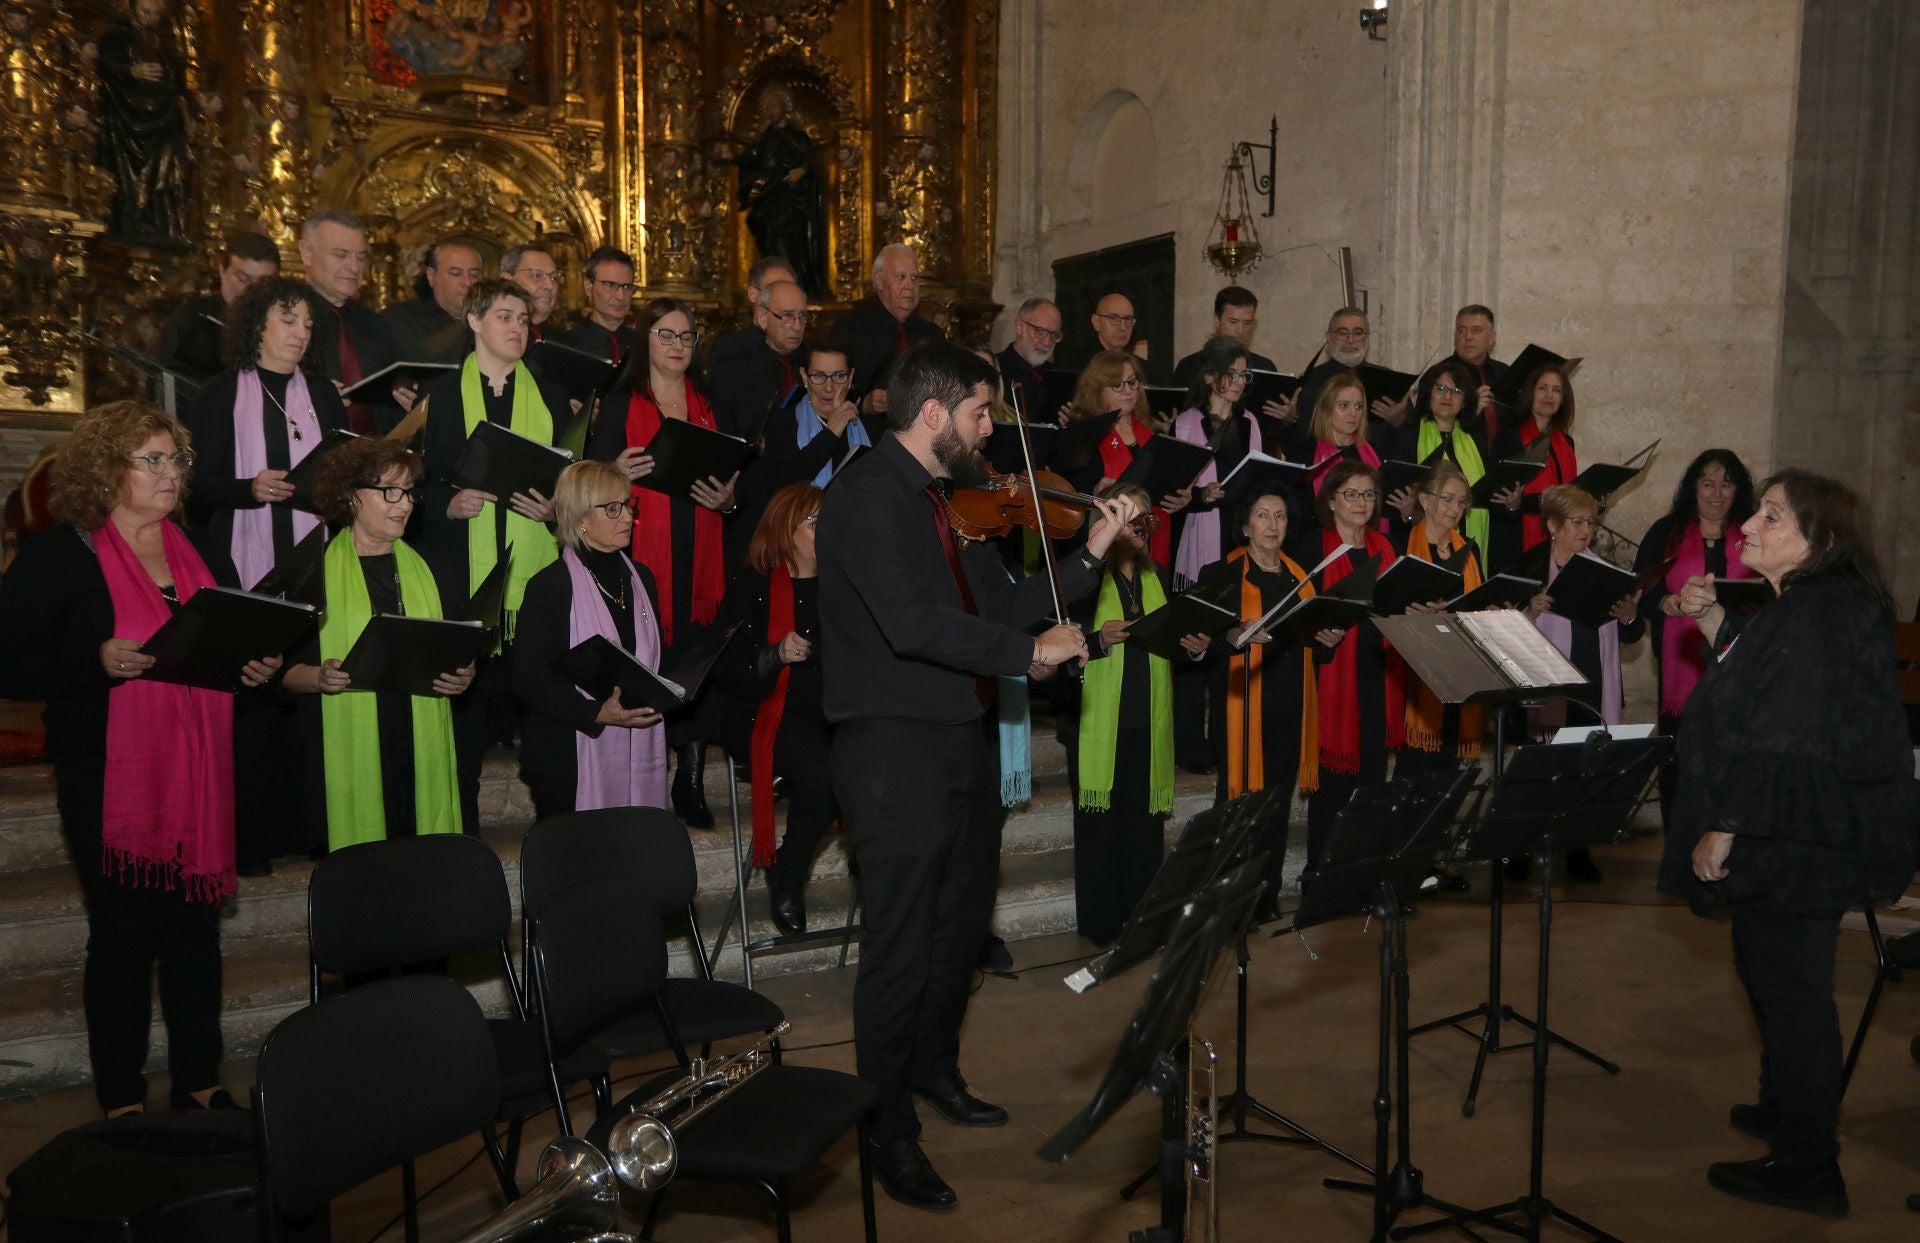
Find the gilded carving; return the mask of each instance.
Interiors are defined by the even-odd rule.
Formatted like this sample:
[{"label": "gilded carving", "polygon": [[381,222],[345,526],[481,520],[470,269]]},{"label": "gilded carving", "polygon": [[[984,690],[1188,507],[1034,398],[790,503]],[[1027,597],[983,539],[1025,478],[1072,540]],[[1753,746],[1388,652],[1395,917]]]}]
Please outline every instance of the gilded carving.
[{"label": "gilded carving", "polygon": [[944,280],[952,268],[951,238],[955,220],[952,172],[959,133],[956,124],[956,88],[951,6],[938,0],[891,0],[886,81],[890,120],[880,198],[874,205],[882,234],[890,240],[902,240],[916,249],[922,271]]}]

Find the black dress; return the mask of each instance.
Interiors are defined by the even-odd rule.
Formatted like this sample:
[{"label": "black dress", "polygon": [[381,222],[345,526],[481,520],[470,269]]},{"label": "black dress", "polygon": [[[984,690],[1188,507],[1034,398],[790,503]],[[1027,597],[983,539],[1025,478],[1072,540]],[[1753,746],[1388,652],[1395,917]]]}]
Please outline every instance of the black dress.
[{"label": "black dress", "polygon": [[[1649,633],[1651,651],[1657,667],[1656,704],[1662,694],[1668,672],[1662,664],[1664,626],[1668,619],[1659,606],[1668,589],[1663,581],[1648,589],[1639,602],[1639,617]],[[1656,568],[1669,555],[1673,532],[1670,517],[1663,516],[1651,525],[1639,545],[1633,568],[1636,575]],[[1703,572],[1714,576],[1716,580],[1726,577],[1728,571],[1727,542],[1724,530],[1722,536],[1714,540],[1703,540]],[[1670,825],[1677,769],[1671,764],[1662,767],[1659,777],[1660,804],[1663,828]],[[1682,718],[1659,710],[1657,717],[1659,732],[1664,736],[1677,736]]]},{"label": "black dress", "polygon": [[[1319,766],[1319,788],[1308,797],[1308,869],[1317,865],[1338,814],[1358,788],[1386,781],[1389,755],[1387,739],[1387,653],[1381,632],[1372,625],[1360,625],[1349,630],[1341,642],[1355,644],[1355,687],[1359,726],[1359,772],[1351,773],[1334,772],[1322,761]],[[1331,663],[1337,650],[1313,645],[1316,662]],[[1367,560],[1364,549],[1348,547],[1347,556],[1356,569]],[[1327,704],[1321,703],[1321,736],[1324,743]],[[1317,550],[1321,544],[1317,536],[1307,547]]]}]

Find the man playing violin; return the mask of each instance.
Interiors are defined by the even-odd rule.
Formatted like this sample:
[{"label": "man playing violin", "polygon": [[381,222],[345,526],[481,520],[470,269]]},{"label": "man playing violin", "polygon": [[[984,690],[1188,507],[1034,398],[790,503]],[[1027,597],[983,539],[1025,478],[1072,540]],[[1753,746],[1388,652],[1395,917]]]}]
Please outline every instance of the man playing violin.
[{"label": "man playing violin", "polygon": [[[877,447],[838,477],[824,499],[818,522],[823,708],[835,727],[831,773],[863,888],[864,930],[853,1006],[857,1070],[880,1091],[868,1142],[881,1185],[894,1199],[919,1208],[950,1209],[957,1198],[922,1152],[913,1097],[921,1096],[948,1122],[972,1126],[1004,1125],[1007,1112],[970,1094],[959,1068],[959,1032],[979,951],[993,908],[1000,840],[997,760],[980,722],[995,676],[1045,675],[1088,656],[1083,632],[1068,623],[1026,634],[1053,611],[1052,588],[1044,578],[1011,583],[990,547],[957,545],[939,483],[967,485],[988,477],[980,446],[994,430],[989,414],[998,379],[990,365],[955,345],[931,341],[903,353],[890,375],[888,429]],[[1129,502],[1095,501],[1096,517],[1084,548],[1059,564],[1059,593],[1070,601],[1095,589],[1106,551],[1136,513]]]}]

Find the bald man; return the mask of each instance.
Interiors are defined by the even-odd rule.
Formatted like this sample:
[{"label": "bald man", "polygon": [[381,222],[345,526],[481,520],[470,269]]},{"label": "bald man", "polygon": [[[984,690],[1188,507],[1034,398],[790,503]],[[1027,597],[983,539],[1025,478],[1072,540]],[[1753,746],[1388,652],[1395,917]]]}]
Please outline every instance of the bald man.
[{"label": "bald man", "polygon": [[472,343],[465,316],[466,293],[483,274],[480,252],[468,244],[448,239],[438,242],[430,248],[415,287],[417,298],[388,308],[383,315],[403,361],[461,363]]},{"label": "bald man", "polygon": [[916,312],[920,299],[920,275],[915,251],[903,244],[891,242],[876,255],[872,269],[873,298],[856,305],[834,325],[834,335],[847,344],[854,373],[853,385],[860,396],[862,412],[874,414],[886,413],[885,383],[893,361],[913,346],[944,338],[940,327]]},{"label": "bald man", "polygon": [[791,357],[805,335],[811,318],[804,289],[791,280],[775,280],[764,286],[754,309],[754,323],[761,336],[749,349],[728,354],[711,372],[710,383],[713,409],[720,430],[750,440],[756,438],[769,412],[785,403],[799,389],[800,381]]}]

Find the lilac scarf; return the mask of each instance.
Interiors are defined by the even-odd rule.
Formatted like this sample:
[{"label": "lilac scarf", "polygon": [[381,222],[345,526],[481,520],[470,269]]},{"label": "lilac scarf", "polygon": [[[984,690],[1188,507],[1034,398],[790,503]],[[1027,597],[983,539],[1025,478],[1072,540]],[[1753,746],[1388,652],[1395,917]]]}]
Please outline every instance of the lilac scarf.
[{"label": "lilac scarf", "polygon": [[[1598,629],[1602,676],[1601,717],[1608,726],[1621,723],[1622,691],[1618,621],[1610,620]],[[1537,618],[1537,627],[1571,660],[1573,649],[1573,623],[1550,611]],[[1546,737],[1566,723],[1566,707],[1564,701],[1556,700],[1541,708],[1529,710],[1530,722],[1536,737]],[[1548,593],[1561,568],[1549,556],[1547,581]]]},{"label": "lilac scarf", "polygon": [[[238,372],[234,416],[234,447],[235,479],[250,480],[268,467],[263,418],[265,392],[256,369],[250,367]],[[272,568],[275,561],[272,508],[264,504],[234,510],[230,552],[240,584],[249,589]],[[303,375],[297,368],[290,379],[286,400],[290,466],[297,465],[320,442],[321,432]],[[318,517],[297,508],[292,511],[293,539],[297,542],[319,525]]]},{"label": "lilac scarf", "polygon": [[[597,738],[580,731],[575,734],[577,775],[575,810],[638,806],[665,807],[667,787],[664,724],[641,729],[604,727]],[[570,579],[573,601],[568,624],[569,648],[597,634],[618,646],[621,641],[609,609],[591,575],[573,548],[561,553]],[[658,669],[660,648],[657,626],[637,572],[628,565],[628,585],[634,610],[635,656],[649,669]]]},{"label": "lilac scarf", "polygon": [[[1222,518],[1220,508],[1189,514],[1184,524],[1174,569],[1176,588],[1184,588],[1196,581],[1202,568],[1219,560],[1222,555]],[[1207,445],[1208,413],[1192,407],[1178,415],[1172,432],[1177,439],[1196,444]],[[1248,414],[1237,412],[1235,417],[1245,418],[1248,426],[1248,452],[1263,452],[1263,443],[1257,419]],[[1209,461],[1193,485],[1196,490],[1219,481],[1215,462]]]}]

